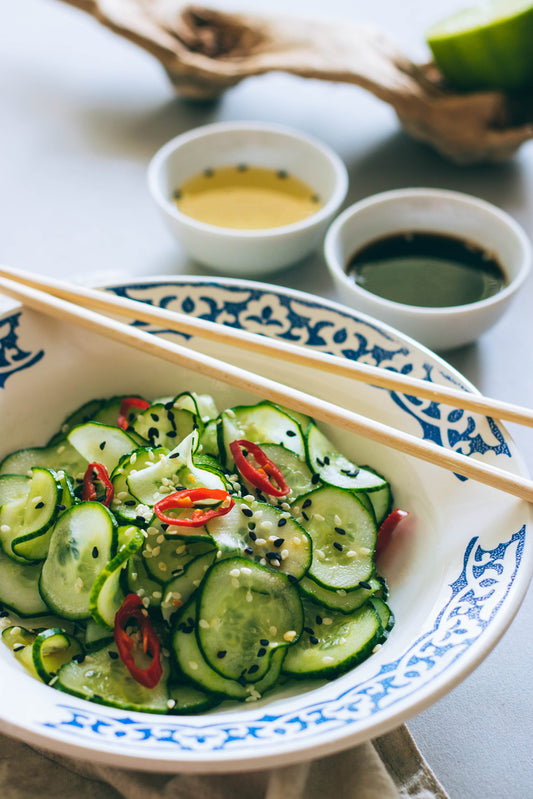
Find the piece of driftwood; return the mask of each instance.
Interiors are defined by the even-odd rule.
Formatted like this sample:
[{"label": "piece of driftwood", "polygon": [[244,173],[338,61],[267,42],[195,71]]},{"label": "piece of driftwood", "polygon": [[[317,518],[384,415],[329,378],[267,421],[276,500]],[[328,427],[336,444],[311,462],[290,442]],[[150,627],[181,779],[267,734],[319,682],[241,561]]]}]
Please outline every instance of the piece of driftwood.
[{"label": "piece of driftwood", "polygon": [[512,98],[500,92],[457,94],[447,88],[435,67],[415,65],[379,30],[353,22],[225,12],[207,7],[185,5],[179,0],[61,0],[92,15],[102,24],[148,51],[160,61],[176,89],[185,97],[196,99],[213,99],[245,78],[276,71],[309,78],[353,84],[361,87],[393,107],[403,127],[414,138],[430,145],[447,158],[460,164],[507,160],[525,142],[533,137],[533,91],[526,96]]}]

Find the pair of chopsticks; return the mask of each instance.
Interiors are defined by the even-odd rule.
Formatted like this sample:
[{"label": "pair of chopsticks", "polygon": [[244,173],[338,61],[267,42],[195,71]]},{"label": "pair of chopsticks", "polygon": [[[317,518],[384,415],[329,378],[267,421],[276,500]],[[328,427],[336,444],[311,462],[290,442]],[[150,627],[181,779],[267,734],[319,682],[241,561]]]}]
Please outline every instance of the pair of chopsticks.
[{"label": "pair of chopsticks", "polygon": [[168,341],[143,330],[104,315],[111,314],[158,325],[183,333],[200,337],[318,369],[322,373],[336,374],[374,385],[525,425],[533,426],[533,411],[510,404],[359,363],[251,333],[85,287],[80,287],[13,268],[0,267],[0,291],[33,309],[97,333],[151,355],[223,382],[322,421],[339,427],[433,464],[533,503],[533,481],[444,448],[288,386],[204,354],[199,358],[197,353],[183,345]]}]

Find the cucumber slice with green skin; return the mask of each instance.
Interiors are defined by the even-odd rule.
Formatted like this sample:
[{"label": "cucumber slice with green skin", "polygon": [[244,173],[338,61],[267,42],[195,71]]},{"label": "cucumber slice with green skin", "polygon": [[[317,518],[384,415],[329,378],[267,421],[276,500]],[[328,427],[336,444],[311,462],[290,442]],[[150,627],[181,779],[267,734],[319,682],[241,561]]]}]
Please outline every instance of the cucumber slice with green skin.
[{"label": "cucumber slice with green skin", "polygon": [[[268,501],[272,504],[295,500],[299,496],[313,490],[316,486],[316,478],[313,482],[313,474],[309,468],[306,460],[280,444],[260,443],[260,447],[265,454],[280,470],[291,492],[285,497],[268,497]],[[244,481],[251,493],[255,493],[260,498],[261,493],[251,485]]]},{"label": "cucumber slice with green skin", "polygon": [[249,501],[235,497],[235,504],[229,513],[211,520],[206,526],[208,532],[215,543],[223,558],[239,556],[289,575],[298,580],[306,573],[311,563],[311,540],[303,527],[287,511],[283,511],[265,502]]},{"label": "cucumber slice with green skin", "polygon": [[75,427],[95,419],[96,415],[104,405],[106,401],[102,399],[94,399],[87,402],[82,405],[66,418],[59,430],[52,437],[46,446],[51,446],[58,443],[66,438],[71,429]]},{"label": "cucumber slice with green skin", "polygon": [[131,452],[138,446],[136,441],[130,436],[119,428],[94,422],[89,422],[72,429],[68,435],[68,442],[90,463],[96,462],[104,465],[110,475],[116,467],[121,458],[126,454]]},{"label": "cucumber slice with green skin", "polygon": [[373,595],[368,601],[370,605],[374,608],[380,619],[383,630],[382,640],[386,639],[393,628],[395,623],[395,618],[390,608],[382,598]]},{"label": "cucumber slice with green skin", "polygon": [[92,651],[99,649],[113,641],[113,637],[107,627],[103,627],[95,622],[93,618],[87,621],[85,626],[83,640],[83,647],[85,651]]},{"label": "cucumber slice with green skin", "polygon": [[217,561],[204,578],[198,599],[198,617],[197,636],[201,652],[210,666],[226,678],[247,683],[254,683],[263,678],[269,668],[273,652],[277,649],[289,646],[297,640],[303,627],[303,614],[301,601],[296,587],[289,581],[288,576],[264,566],[239,558]]},{"label": "cucumber slice with green skin", "polygon": [[294,419],[274,405],[268,402],[262,402],[252,406],[239,406],[223,411],[219,418],[220,424],[218,429],[219,437],[219,450],[225,463],[230,469],[234,468],[234,462],[229,447],[230,443],[235,440],[244,439],[260,445],[266,443],[282,444],[285,448],[294,452],[301,457],[305,457],[305,445],[300,426]]},{"label": "cucumber slice with green skin", "polygon": [[213,564],[217,554],[215,550],[213,550],[199,556],[187,564],[182,574],[176,576],[167,583],[164,588],[164,595],[161,604],[161,612],[164,619],[169,623],[178,609],[188,601],[199,587],[208,570]]},{"label": "cucumber slice with green skin", "polygon": [[117,553],[101,572],[93,583],[89,598],[89,610],[92,617],[98,624],[112,629],[114,625],[115,614],[119,609],[125,597],[120,581],[122,569],[132,555],[140,549],[144,542],[143,532],[137,527],[129,525],[118,528],[117,534],[118,540],[118,549]]},{"label": "cucumber slice with green skin", "polygon": [[306,575],[299,583],[299,590],[309,599],[320,605],[325,609],[332,609],[346,614],[354,611],[377,593],[381,589],[381,584],[377,577],[372,577],[362,585],[354,590],[348,591],[342,589],[334,590],[323,587],[314,580]]},{"label": "cucumber slice with green skin", "polygon": [[36,617],[46,615],[51,612],[43,600],[39,592],[39,582],[42,564],[19,563],[9,558],[0,549],[0,605],[12,611],[22,618]]},{"label": "cucumber slice with green skin", "polygon": [[19,626],[11,626],[6,628],[2,632],[2,641],[13,653],[16,660],[36,679],[40,679],[33,662],[32,651],[33,643],[39,631],[31,631]]},{"label": "cucumber slice with green skin", "polygon": [[[392,509],[393,499],[390,485],[388,482],[381,488],[370,491],[366,494],[372,505],[377,525],[379,526]],[[365,467],[369,471],[373,471],[368,468],[370,467]]]},{"label": "cucumber slice with green skin", "polygon": [[[170,535],[166,538],[162,532],[160,535],[149,535],[145,542],[142,554],[148,574],[155,579],[166,582],[179,575],[183,574],[189,564],[198,557],[207,553],[215,554],[215,546],[210,538],[204,539],[196,539],[185,536],[178,536]],[[155,524],[150,531],[159,529]]]},{"label": "cucumber slice with green skin", "polygon": [[126,569],[122,572],[121,581],[123,585],[125,593],[136,593],[143,598],[146,597],[150,607],[159,607],[162,601],[164,588],[164,584],[162,580],[157,580],[150,575],[146,568],[145,561],[140,551],[138,551],[131,556],[127,562]]},{"label": "cucumber slice with green skin", "polygon": [[356,465],[337,450],[316,424],[311,424],[307,430],[306,441],[307,460],[311,469],[320,476],[322,482],[335,486],[355,491],[361,491],[372,492],[383,488],[387,485],[387,481],[375,472]]},{"label": "cucumber slice with green skin", "polygon": [[65,472],[73,479],[82,479],[89,462],[69,443],[68,439],[63,439],[54,444],[47,447],[20,449],[7,456],[0,465],[0,475],[12,474],[27,475],[32,467],[40,467],[57,471],[61,470]]},{"label": "cucumber slice with green skin", "polygon": [[23,518],[25,505],[30,489],[30,477],[26,475],[13,474],[0,476],[0,545],[4,550],[8,557],[23,563],[27,563],[26,559],[15,556],[11,548],[12,541],[16,538],[18,530]]},{"label": "cucumber slice with green skin", "polygon": [[138,503],[151,507],[159,500],[168,494],[182,487],[179,480],[179,470],[184,464],[180,454],[174,454],[163,448],[159,448],[153,452],[158,453],[153,461],[142,459],[138,467],[135,457],[132,464],[132,468],[127,470],[126,482],[128,491]]},{"label": "cucumber slice with green skin", "polygon": [[202,453],[218,459],[220,457],[219,453],[218,438],[218,423],[217,419],[210,419],[205,425],[200,435],[199,444],[200,444],[199,449]]},{"label": "cucumber slice with green skin", "polygon": [[55,526],[51,537],[48,555],[43,565],[40,581],[40,592],[48,606],[61,617],[69,619],[84,619],[90,617],[89,600],[93,583],[111,559],[116,550],[116,523],[111,513],[102,504],[95,502],[83,502],[72,507],[61,514]]},{"label": "cucumber slice with green skin", "polygon": [[58,669],[77,655],[83,652],[83,648],[81,644],[76,638],[60,628],[50,628],[39,633],[34,640],[32,647],[32,656],[33,664],[38,675],[43,682],[48,683],[56,676]]},{"label": "cucumber slice with green skin", "polygon": [[178,666],[184,676],[197,686],[213,694],[220,694],[238,700],[248,700],[257,699],[277,682],[285,653],[285,649],[278,649],[273,653],[270,665],[266,673],[261,680],[252,684],[248,684],[243,680],[237,680],[226,678],[212,668],[206,661],[198,645],[197,630],[197,610],[195,601],[189,601],[180,611],[175,621],[172,636],[172,650]]},{"label": "cucumber slice with green skin", "polygon": [[[29,490],[20,524],[12,527],[11,534],[15,533],[11,543],[11,550],[16,558],[22,558],[28,561],[37,561],[42,560],[46,557],[53,526],[58,514],[57,507],[62,497],[62,489],[57,479],[55,472],[38,467],[33,467],[29,486]],[[0,510],[0,524],[3,515]]]},{"label": "cucumber slice with green skin", "polygon": [[61,501],[57,509],[59,513],[70,507],[78,502],[71,478],[63,471],[61,470],[57,472],[57,479],[62,490],[61,497]]},{"label": "cucumber slice with green skin", "polygon": [[87,654],[83,657],[74,659],[59,669],[54,687],[62,691],[93,702],[132,711],[141,711],[153,713],[167,713],[169,696],[166,684],[168,673],[168,665],[163,661],[164,674],[158,685],[151,689],[145,687],[135,681],[120,658],[115,643]]},{"label": "cucumber slice with green skin", "polygon": [[320,613],[320,607],[308,602],[304,602],[305,614],[304,632],[295,646],[290,648],[283,663],[283,672],[296,678],[322,677],[331,679],[341,675],[368,657],[378,643],[382,640],[383,630],[379,616],[371,605],[366,604],[356,610],[349,616],[334,611],[330,611],[329,624],[316,624],[316,618]]},{"label": "cucumber slice with green skin", "polygon": [[182,715],[200,713],[211,709],[220,703],[220,698],[215,694],[207,693],[192,685],[170,682],[168,685],[169,698],[167,705],[169,714],[174,715]]},{"label": "cucumber slice with green skin", "polygon": [[200,426],[197,415],[189,410],[174,407],[173,401],[166,404],[157,403],[142,411],[138,414],[132,426],[134,432],[148,442],[152,447],[164,447],[171,450],[181,441]]},{"label": "cucumber slice with green skin", "polygon": [[142,447],[133,450],[122,457],[110,476],[114,491],[114,496],[111,507],[112,511],[121,521],[130,522],[136,522],[138,514],[138,505],[142,503],[129,491],[128,478],[134,472],[140,471],[159,462],[159,458],[168,454],[168,450],[161,448]]},{"label": "cucumber slice with green skin", "polygon": [[331,486],[324,486],[297,500],[291,507],[293,513],[304,526],[311,538],[313,547],[313,558],[307,575],[326,588],[348,590],[358,588],[361,581],[368,581],[374,572],[373,555],[375,548],[377,533],[374,515],[364,505],[353,492]]}]

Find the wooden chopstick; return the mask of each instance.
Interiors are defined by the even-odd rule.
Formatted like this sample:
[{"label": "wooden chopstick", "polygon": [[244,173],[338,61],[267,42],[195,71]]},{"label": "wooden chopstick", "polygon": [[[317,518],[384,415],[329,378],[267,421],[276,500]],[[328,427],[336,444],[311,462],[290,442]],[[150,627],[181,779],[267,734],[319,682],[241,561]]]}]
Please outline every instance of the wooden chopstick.
[{"label": "wooden chopstick", "polygon": [[0,290],[35,310],[89,330],[153,356],[184,367],[312,417],[320,421],[337,426],[412,456],[511,494],[533,503],[533,482],[426,441],[316,397],[204,354],[199,358],[197,353],[183,346],[167,340],[33,288],[0,277]]},{"label": "wooden chopstick", "polygon": [[46,292],[52,295],[91,309],[124,317],[131,317],[147,323],[163,325],[172,330],[235,346],[261,354],[266,354],[293,363],[314,367],[324,373],[335,374],[379,387],[431,400],[485,415],[527,426],[533,426],[533,410],[448,386],[444,386],[408,376],[386,369],[360,363],[321,352],[310,352],[308,348],[201,319],[176,311],[155,307],[143,302],[121,297],[99,290],[69,284],[55,279],[42,277],[23,270],[0,266],[0,276]]}]

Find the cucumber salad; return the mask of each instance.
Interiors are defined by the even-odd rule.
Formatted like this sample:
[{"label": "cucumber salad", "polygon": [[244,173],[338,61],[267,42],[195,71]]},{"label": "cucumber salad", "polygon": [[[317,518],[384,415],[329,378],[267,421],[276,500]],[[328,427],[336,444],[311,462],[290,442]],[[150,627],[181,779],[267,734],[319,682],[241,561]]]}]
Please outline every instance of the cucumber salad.
[{"label": "cucumber salad", "polygon": [[211,396],[186,392],[150,401],[134,396],[89,401],[71,415],[45,446],[14,451],[0,462],[0,619],[3,642],[34,677],[64,692],[113,707],[157,713],[192,713],[205,711],[228,699],[252,702],[293,680],[335,679],[374,653],[394,625],[385,582],[376,569],[376,558],[406,512],[392,509],[391,486],[383,476],[346,458],[310,418],[267,402],[218,410]]}]

